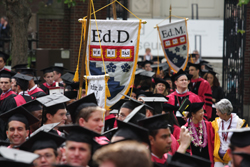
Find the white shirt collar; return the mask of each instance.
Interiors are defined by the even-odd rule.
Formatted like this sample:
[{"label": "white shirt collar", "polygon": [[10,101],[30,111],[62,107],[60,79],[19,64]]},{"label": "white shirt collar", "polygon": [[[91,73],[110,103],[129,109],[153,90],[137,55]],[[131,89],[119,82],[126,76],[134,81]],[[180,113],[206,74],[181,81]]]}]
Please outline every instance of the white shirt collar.
[{"label": "white shirt collar", "polygon": [[37,84],[34,85],[36,86],[34,86],[29,90],[27,91],[32,91],[37,88]]}]

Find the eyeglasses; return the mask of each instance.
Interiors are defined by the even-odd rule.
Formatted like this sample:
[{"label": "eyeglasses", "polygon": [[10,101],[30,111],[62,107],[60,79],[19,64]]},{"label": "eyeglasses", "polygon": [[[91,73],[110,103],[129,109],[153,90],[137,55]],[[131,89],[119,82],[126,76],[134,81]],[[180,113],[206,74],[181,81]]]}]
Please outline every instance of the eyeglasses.
[{"label": "eyeglasses", "polygon": [[53,157],[53,154],[52,154],[46,153],[48,154],[40,155],[39,154],[39,159],[43,158],[42,157],[46,159],[51,159],[49,158]]}]

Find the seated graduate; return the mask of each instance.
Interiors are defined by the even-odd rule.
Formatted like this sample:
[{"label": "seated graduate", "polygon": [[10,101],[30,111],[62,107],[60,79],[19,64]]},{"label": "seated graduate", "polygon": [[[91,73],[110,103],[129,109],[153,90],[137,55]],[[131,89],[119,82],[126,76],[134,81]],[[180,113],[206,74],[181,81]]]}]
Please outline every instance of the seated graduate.
[{"label": "seated graduate", "polygon": [[52,69],[53,69],[53,73],[54,81],[59,83],[61,85],[59,86],[64,86],[64,83],[62,78],[61,77],[63,74],[64,70],[66,70],[66,68],[58,66],[53,66]]},{"label": "seated graduate", "polygon": [[65,130],[68,134],[66,138],[65,152],[66,162],[69,165],[74,166],[87,167],[90,162],[95,149],[99,146],[98,145],[94,139],[95,138],[101,135],[91,130],[85,128],[78,125],[67,125],[59,127],[60,130]]},{"label": "seated graduate", "polygon": [[31,114],[25,109],[21,106],[19,107],[17,107],[5,113],[0,115],[0,118],[6,122],[7,124],[6,135],[10,142],[10,144],[9,148],[13,148],[14,146],[18,146],[25,142],[25,141],[29,134],[29,126],[39,121],[38,119]]},{"label": "seated graduate", "polygon": [[[148,129],[149,133],[149,137],[151,154],[151,159],[155,166],[165,166],[169,163],[171,159],[171,155],[166,153],[170,152],[172,140],[171,138],[171,134],[169,122],[169,114],[159,114],[154,116],[140,120],[138,124],[147,129]],[[181,140],[180,142],[181,144],[177,151],[182,153],[186,153],[185,152],[190,143],[190,139],[191,139],[190,135],[188,134],[188,130],[183,127],[182,129],[181,136]]]},{"label": "seated graduate", "polygon": [[16,107],[24,104],[32,100],[34,98],[30,96],[27,91],[29,82],[32,78],[33,77],[28,76],[18,73],[17,74],[13,76],[15,78],[16,82],[16,88],[17,96],[14,97],[16,103]]},{"label": "seated graduate", "polygon": [[41,86],[40,84],[40,87],[48,96],[49,92],[49,88],[52,88],[56,86],[56,82],[54,80],[54,76],[52,67],[47,67],[49,68],[45,68],[41,70],[43,73],[43,77],[45,81]]},{"label": "seated graduate", "polygon": [[65,138],[59,136],[54,134],[42,131],[39,132],[28,139],[21,145],[20,145],[19,149],[22,150],[28,151],[39,155],[39,158],[38,158],[33,162],[36,167],[52,167],[54,163],[55,164],[58,164],[59,162],[59,158],[57,150],[62,144],[64,141],[65,143]]},{"label": "seated graduate", "polygon": [[[75,101],[67,106],[68,111],[70,112],[71,118],[73,123],[86,128],[94,131],[97,133],[101,134],[104,124],[103,122],[104,118],[103,118],[105,111],[106,110],[99,107],[98,107],[96,98],[95,97],[94,93],[91,94],[86,96],[80,99]],[[106,144],[108,143],[108,139],[106,137],[102,136],[100,137],[96,137],[95,140],[100,144]]]},{"label": "seated graduate", "polygon": [[37,76],[35,74],[35,69],[21,68],[23,69],[19,69],[21,70],[21,74],[22,74],[32,77],[32,78],[33,79],[29,80],[28,87],[28,94],[34,98],[36,98],[41,97],[46,95],[46,93],[40,88],[38,86],[35,82],[35,81],[37,78]]},{"label": "seated graduate", "polygon": [[[43,111],[42,124],[46,125],[47,124],[57,123],[60,122],[59,126],[60,125],[65,125],[65,123],[67,119],[66,115],[67,113],[66,106],[67,105],[63,104],[70,100],[65,96],[61,94],[51,94],[53,95],[49,95],[41,97],[36,99],[39,103],[43,105]],[[59,131],[57,129],[57,127],[53,128],[58,135],[64,135]]]}]

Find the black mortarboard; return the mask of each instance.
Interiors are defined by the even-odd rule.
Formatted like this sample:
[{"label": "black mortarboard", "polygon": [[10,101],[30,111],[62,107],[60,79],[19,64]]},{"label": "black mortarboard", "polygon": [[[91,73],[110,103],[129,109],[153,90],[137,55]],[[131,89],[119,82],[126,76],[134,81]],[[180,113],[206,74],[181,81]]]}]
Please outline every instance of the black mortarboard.
[{"label": "black mortarboard", "polygon": [[35,76],[36,70],[31,68],[21,68],[20,70],[22,71],[19,73],[26,75],[28,75]]},{"label": "black mortarboard", "polygon": [[170,86],[164,79],[160,78],[154,78],[155,87],[158,83],[161,83],[165,85],[166,89],[170,88]]},{"label": "black mortarboard", "polygon": [[64,70],[66,70],[66,68],[58,66],[52,66],[53,71],[55,71],[59,73],[63,74]]},{"label": "black mortarboard", "polygon": [[151,110],[155,110],[153,108],[148,105],[143,103],[140,101],[134,99],[126,95],[122,94],[124,96],[129,99],[131,99],[129,101],[123,104],[121,108],[127,108],[132,110],[136,107],[143,104],[144,106],[145,104],[145,107]]},{"label": "black mortarboard", "polygon": [[0,78],[12,78],[15,74],[15,72],[11,71],[3,70],[1,71],[0,72]]},{"label": "black mortarboard", "polygon": [[76,99],[77,97],[78,91],[66,91],[65,90],[64,95],[70,99]]},{"label": "black mortarboard", "polygon": [[1,157],[0,158],[0,166],[7,167],[5,166],[12,167],[32,167],[35,165],[32,163],[26,163],[13,160],[8,159]]},{"label": "black mortarboard", "polygon": [[190,63],[189,61],[188,66],[191,67],[192,66],[199,70],[201,70],[201,65],[199,64]]},{"label": "black mortarboard", "polygon": [[209,64],[209,62],[204,60],[202,60],[201,59],[200,64],[203,65]]},{"label": "black mortarboard", "polygon": [[205,66],[206,69],[214,71],[213,70],[213,69],[211,65],[207,64]]},{"label": "black mortarboard", "polygon": [[141,119],[144,119],[145,118],[145,114],[144,116],[145,112],[146,114],[145,105],[141,105],[137,107],[133,109],[134,110],[130,112],[123,121],[126,122],[130,122],[136,124],[137,124],[137,121]]},{"label": "black mortarboard", "polygon": [[140,69],[136,69],[135,74],[136,75],[138,75],[142,72],[147,71],[143,69],[138,68]]},{"label": "black mortarboard", "polygon": [[211,75],[216,76],[217,73],[216,72],[212,70],[208,70],[208,73],[213,74]]},{"label": "black mortarboard", "polygon": [[11,121],[18,121],[23,123],[27,126],[29,126],[39,121],[39,120],[26,110],[23,106],[18,106],[20,107],[17,107],[6,112],[0,115],[0,118],[6,122],[9,123]]},{"label": "black mortarboard", "polygon": [[157,114],[161,114],[163,110],[163,103],[168,102],[168,100],[164,97],[157,97],[157,95],[152,95],[155,97],[141,97],[142,100],[148,105],[154,109],[156,115]]},{"label": "black mortarboard", "polygon": [[62,126],[58,127],[60,131],[64,131],[68,133],[67,138],[66,136],[66,141],[71,141],[80,142],[84,143],[93,144],[94,139],[92,138],[97,137],[101,135],[93,131],[86,128],[82,127],[78,125],[64,125],[66,126]]},{"label": "black mortarboard", "polygon": [[123,139],[128,139],[135,140],[140,142],[144,142],[149,144],[149,137],[148,130],[135,124],[127,122],[122,122],[124,121],[117,120],[118,129],[114,136],[120,136],[125,138]]},{"label": "black mortarboard", "polygon": [[[187,164],[193,167],[209,167],[211,166],[211,162],[208,160],[204,158],[199,157],[199,156],[184,154],[177,152],[173,155],[173,156],[171,160],[171,163],[176,164],[176,163],[179,164],[177,163]],[[185,165],[183,166],[185,167]]]},{"label": "black mortarboard", "polygon": [[25,91],[28,89],[28,85],[30,80],[34,78],[33,77],[18,73],[12,77],[16,79],[16,84],[22,87],[23,88],[25,88],[24,92]]},{"label": "black mortarboard", "polygon": [[153,96],[153,92],[141,92],[138,94],[138,98],[141,97],[152,97]]},{"label": "black mortarboard", "polygon": [[51,148],[55,150],[65,141],[65,138],[61,137],[61,136],[46,132],[42,131],[39,132],[31,137],[22,144],[19,146],[20,150],[26,150],[24,151],[34,152],[35,150],[39,150],[47,148]]},{"label": "black mortarboard", "polygon": [[201,103],[191,103],[189,107],[188,108],[189,113],[188,117],[192,116],[191,115],[191,113],[195,113],[201,109],[203,108],[204,102],[199,102]]},{"label": "black mortarboard", "polygon": [[37,85],[38,84],[42,81],[40,76],[36,77],[34,77],[34,81]]},{"label": "black mortarboard", "polygon": [[169,119],[170,117],[168,113],[164,114],[161,114],[155,115],[151,117],[146,118],[138,121],[138,124],[143,127],[149,130],[150,131],[160,129],[164,129],[169,127],[172,125],[169,125]]},{"label": "black mortarboard", "polygon": [[15,149],[11,148],[9,148],[1,146],[0,148],[0,152],[1,156],[5,158],[13,161],[27,163],[31,163],[40,156],[37,154],[32,153],[25,151]]},{"label": "black mortarboard", "polygon": [[43,72],[43,74],[44,74],[48,73],[53,72],[53,68],[52,67],[49,67],[39,70]]},{"label": "black mortarboard", "polygon": [[152,66],[153,62],[151,61],[146,60],[147,61],[144,61],[142,65],[144,68],[146,64],[151,64]]},{"label": "black mortarboard", "polygon": [[27,65],[29,64],[18,64],[14,66],[11,68],[15,70],[15,72],[21,72],[21,69],[26,68],[27,68]]},{"label": "black mortarboard", "polygon": [[97,101],[94,93],[93,93],[91,94],[90,94],[82,98],[71,103],[67,106],[67,109],[70,113],[73,124],[74,122],[75,124],[76,118],[81,109],[88,107],[94,107],[98,106],[97,103]]},{"label": "black mortarboard", "polygon": [[115,110],[113,109],[119,110],[120,110],[120,109],[123,104],[124,103],[128,101],[128,99],[121,99],[109,108],[111,109],[109,110]]},{"label": "black mortarboard", "polygon": [[176,111],[180,108],[179,107],[166,103],[164,103],[163,106],[163,111],[167,112],[171,112]]},{"label": "black mortarboard", "polygon": [[219,131],[219,133],[224,132],[233,132],[233,133],[230,139],[231,145],[242,148],[243,147],[249,146],[250,144],[250,128],[248,127],[242,127],[244,128],[232,129],[227,130]]},{"label": "black mortarboard", "polygon": [[22,105],[27,111],[32,112],[40,110],[42,110],[42,106],[39,102],[35,100],[32,100]]},{"label": "black mortarboard", "polygon": [[209,72],[209,71],[205,69],[206,70],[201,70],[200,73],[201,71],[201,76],[204,76],[205,74]]},{"label": "black mortarboard", "polygon": [[175,81],[180,77],[184,75],[188,76],[187,75],[181,68],[176,74],[172,75],[172,81],[174,82]]},{"label": "black mortarboard", "polygon": [[2,57],[5,63],[6,63],[6,62],[10,56],[10,55],[7,54],[1,51],[0,52],[0,57]]},{"label": "black mortarboard", "polygon": [[[72,72],[68,72],[64,74],[61,76],[61,78],[66,84],[70,84],[73,83],[74,74],[70,73]],[[79,87],[79,86],[78,85],[78,87]]]}]

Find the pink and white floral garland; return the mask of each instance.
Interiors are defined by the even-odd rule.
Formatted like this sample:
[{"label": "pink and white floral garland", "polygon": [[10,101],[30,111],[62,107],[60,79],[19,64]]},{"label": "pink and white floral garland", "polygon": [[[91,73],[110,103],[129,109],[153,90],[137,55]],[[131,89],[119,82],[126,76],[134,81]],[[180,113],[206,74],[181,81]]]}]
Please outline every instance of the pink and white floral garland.
[{"label": "pink and white floral garland", "polygon": [[[207,133],[206,128],[205,121],[201,120],[203,121],[199,122],[198,131],[198,135],[197,132],[196,128],[193,122],[191,120],[190,122],[190,126],[188,127],[189,131],[189,132],[192,137],[191,139],[193,144],[197,147],[199,146],[200,147],[204,147],[202,148],[206,147],[207,143]],[[203,137],[203,143],[202,140],[202,135]]]}]

